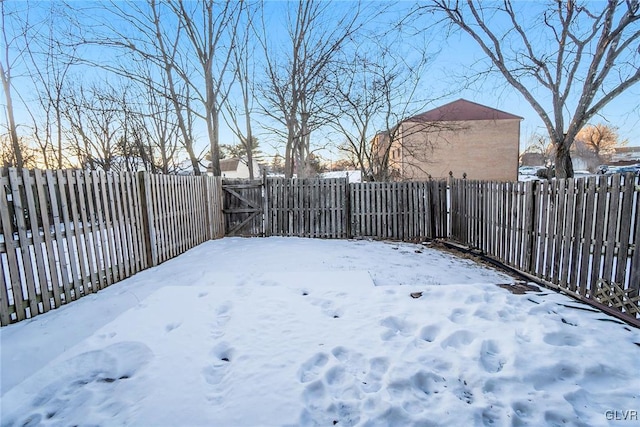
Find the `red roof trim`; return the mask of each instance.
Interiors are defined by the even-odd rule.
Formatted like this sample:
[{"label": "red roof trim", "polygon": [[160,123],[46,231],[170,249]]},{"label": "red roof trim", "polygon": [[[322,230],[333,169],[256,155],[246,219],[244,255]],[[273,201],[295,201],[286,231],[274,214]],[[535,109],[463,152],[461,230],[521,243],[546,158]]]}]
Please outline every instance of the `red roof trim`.
[{"label": "red roof trim", "polygon": [[406,122],[412,122],[420,121],[424,122],[443,121],[461,121],[484,120],[523,120],[522,117],[476,103],[464,99],[460,99],[434,109],[409,118]]}]

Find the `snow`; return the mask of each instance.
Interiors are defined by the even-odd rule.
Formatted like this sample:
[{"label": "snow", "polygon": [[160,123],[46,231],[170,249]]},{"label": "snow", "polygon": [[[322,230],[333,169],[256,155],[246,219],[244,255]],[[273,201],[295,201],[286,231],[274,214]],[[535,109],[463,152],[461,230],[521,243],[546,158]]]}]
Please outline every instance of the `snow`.
[{"label": "snow", "polygon": [[640,331],[566,297],[545,289],[518,295],[495,285],[513,283],[513,278],[470,261],[418,244],[285,238],[227,238],[205,243],[172,260],[49,313],[1,329],[1,425],[205,425],[209,426],[352,425],[381,426],[412,425],[637,425],[640,402]]},{"label": "snow", "polygon": [[335,171],[325,172],[320,174],[321,178],[326,179],[345,178],[347,176],[350,183],[357,183],[362,182],[362,177],[361,171],[357,170],[345,170],[343,171]]}]

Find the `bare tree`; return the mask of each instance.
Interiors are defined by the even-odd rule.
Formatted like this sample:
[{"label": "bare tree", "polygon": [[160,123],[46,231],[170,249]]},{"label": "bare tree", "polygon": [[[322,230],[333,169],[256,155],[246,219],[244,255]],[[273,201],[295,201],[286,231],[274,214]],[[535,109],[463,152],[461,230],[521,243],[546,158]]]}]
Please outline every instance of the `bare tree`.
[{"label": "bare tree", "polygon": [[11,158],[14,166],[21,168],[24,166],[24,162],[21,143],[18,137],[17,126],[14,115],[14,107],[12,93],[12,68],[14,63],[11,57],[11,47],[17,39],[21,37],[21,34],[13,35],[8,32],[9,28],[17,29],[15,21],[12,26],[8,25],[7,18],[15,18],[18,13],[16,10],[10,13],[5,9],[5,2],[0,0],[0,12],[3,51],[0,60],[0,78],[5,96],[7,125],[12,150],[12,154]]},{"label": "bare tree", "polygon": [[[194,95],[198,82],[193,81],[194,72],[188,38],[184,26],[176,15],[176,8],[179,4],[169,4],[155,0],[148,0],[144,2],[129,1],[125,2],[113,1],[107,6],[99,5],[101,19],[91,26],[91,33],[75,42],[82,45],[97,46],[102,49],[113,48],[118,55],[119,61],[103,61],[99,58],[83,59],[84,64],[96,66],[136,83],[142,87],[141,94],[146,93],[148,104],[156,102],[160,99],[168,100],[171,107],[167,116],[179,131],[179,140],[187,153],[193,173],[199,175],[201,156],[196,151],[193,127],[197,112],[193,104],[198,102]],[[150,111],[137,110],[150,118]],[[92,16],[86,16],[82,19],[89,21]]]},{"label": "bare tree", "polygon": [[360,6],[349,5],[349,9],[338,15],[335,4],[316,0],[300,0],[295,3],[287,4],[287,43],[285,51],[278,50],[268,42],[269,36],[266,24],[263,22],[260,42],[265,53],[265,65],[266,81],[262,86],[262,109],[264,114],[278,122],[285,130],[279,133],[286,139],[285,148],[285,175],[290,178],[295,170],[300,178],[306,176],[308,167],[307,161],[310,151],[310,132],[327,123],[329,118],[326,114],[331,99],[326,96],[326,87],[331,66],[335,63],[336,56],[359,28]]},{"label": "bare tree", "polygon": [[620,139],[617,128],[604,124],[600,123],[595,125],[588,125],[579,131],[575,139],[582,144],[589,150],[594,153],[598,160],[602,161],[604,156],[609,156],[615,152],[615,148],[626,145],[629,141]]},{"label": "bare tree", "polygon": [[198,2],[185,2],[181,0],[168,2],[179,21],[179,25],[183,28],[190,43],[194,56],[197,60],[204,86],[204,93],[201,87],[193,81],[189,81],[191,87],[204,107],[204,113],[201,117],[205,120],[209,139],[211,167],[214,176],[220,176],[219,130],[220,126],[219,118],[221,107],[228,93],[228,85],[225,79],[229,69],[232,50],[231,45],[234,41],[243,4],[239,2],[217,2],[213,0],[202,0]]},{"label": "bare tree", "polygon": [[170,97],[166,95],[169,91],[168,78],[165,74],[160,74],[160,77],[155,77],[149,68],[146,72],[141,72],[142,75],[146,74],[148,82],[142,88],[147,94],[141,98],[147,100],[146,108],[141,109],[139,115],[141,122],[136,139],[142,153],[148,153],[144,158],[149,171],[156,173],[169,174],[178,172],[177,158],[182,151],[179,137],[181,133],[177,117],[174,113],[175,105]]},{"label": "bare tree", "polygon": [[64,163],[63,144],[64,128],[62,109],[62,97],[72,66],[76,63],[78,46],[62,44],[60,40],[65,39],[66,33],[71,33],[80,29],[66,14],[67,8],[51,2],[48,15],[36,25],[32,25],[24,34],[26,51],[30,60],[29,67],[29,73],[38,93],[38,101],[43,117],[39,117],[29,109],[27,109],[32,118],[34,129],[33,136],[40,148],[46,168],[55,167],[62,170]]},{"label": "bare tree", "polygon": [[[461,29],[471,36],[489,59],[492,67],[489,71],[496,71],[527,100],[541,118],[556,150],[556,170],[559,177],[573,177],[570,148],[580,129],[610,102],[640,80],[640,56],[637,52],[640,29],[638,25],[640,5],[639,0],[610,0],[606,2],[583,3],[576,0],[552,0],[540,11],[535,3],[521,2],[522,11],[516,9],[510,0],[495,2],[482,2],[471,0],[435,0],[431,5],[419,5],[417,15],[435,13],[453,28]],[[522,18],[540,14],[540,19]]]},{"label": "bare tree", "polygon": [[[0,167],[14,167],[17,163],[14,149],[14,145],[9,134],[0,135]],[[18,140],[19,153],[20,151],[23,161],[23,168],[33,168],[37,167],[38,161],[37,163],[38,157],[37,153],[25,140],[23,137]]]},{"label": "bare tree", "polygon": [[120,98],[127,87],[115,87],[108,84],[99,85],[95,83],[86,88],[79,84],[77,88],[70,87],[65,90],[63,109],[64,115],[70,126],[68,133],[71,149],[78,159],[81,167],[93,170],[101,169],[105,171],[119,170],[122,163],[123,149],[121,140],[126,134],[125,127],[127,123],[123,116],[126,112],[122,107]]},{"label": "bare tree", "polygon": [[[256,14],[257,4],[245,4],[242,15],[242,21],[236,32],[236,40],[231,51],[232,55],[231,61],[234,77],[234,85],[239,91],[241,103],[233,102],[233,96],[226,97],[225,108],[223,112],[223,118],[232,131],[238,138],[243,149],[244,156],[239,156],[241,161],[245,162],[249,170],[249,178],[254,179],[253,163],[254,157],[254,148],[257,148],[257,140],[254,136],[252,121],[252,116],[254,112],[255,88],[255,47],[252,41],[255,37],[254,20]],[[242,124],[240,119],[242,115],[244,119]]]},{"label": "bare tree", "polygon": [[523,153],[534,153],[539,155],[543,165],[547,166],[550,165],[555,155],[555,150],[553,145],[550,140],[548,135],[535,133],[530,136],[526,147]]},{"label": "bare tree", "polygon": [[330,96],[335,100],[336,110],[333,124],[345,141],[339,148],[353,158],[365,179],[377,181],[387,181],[391,179],[391,167],[395,159],[391,154],[391,147],[400,139],[399,124],[415,114],[429,102],[425,97],[426,90],[422,85],[431,55],[426,52],[427,43],[423,43],[424,49],[413,48],[411,54],[399,48],[399,42],[402,37],[398,31],[395,37],[382,40],[379,34],[373,34],[364,47],[354,52],[346,52],[342,56],[340,65],[333,70],[331,80],[334,84],[329,87]]}]

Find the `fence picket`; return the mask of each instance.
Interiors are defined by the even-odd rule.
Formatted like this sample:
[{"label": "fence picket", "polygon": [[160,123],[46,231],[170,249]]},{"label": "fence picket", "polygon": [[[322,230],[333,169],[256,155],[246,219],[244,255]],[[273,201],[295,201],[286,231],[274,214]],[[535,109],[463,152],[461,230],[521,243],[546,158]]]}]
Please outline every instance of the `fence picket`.
[{"label": "fence picket", "polygon": [[583,179],[579,179],[575,181],[576,188],[575,193],[575,205],[573,211],[575,212],[574,216],[573,229],[571,245],[571,255],[568,281],[569,289],[570,290],[575,292],[578,288],[579,284],[578,272],[579,268],[581,243],[584,232],[583,228],[584,220],[584,205],[583,207],[585,190],[584,186],[586,181]]},{"label": "fence picket", "polygon": [[624,187],[621,193],[622,199],[621,204],[619,234],[616,240],[619,244],[617,254],[617,259],[614,278],[613,279],[615,283],[624,283],[627,269],[629,269],[628,265],[628,254],[630,243],[631,230],[633,219],[632,213],[634,192],[634,185],[635,178],[633,174],[627,174],[624,178]]},{"label": "fence picket", "polygon": [[573,226],[574,222],[573,212],[574,213],[575,202],[574,197],[575,197],[574,180],[571,178],[566,179],[566,197],[564,205],[564,221],[562,225],[562,229],[561,256],[560,271],[558,282],[557,282],[560,287],[567,288],[569,287],[569,272],[572,243],[572,238],[574,234]]},{"label": "fence picket", "polygon": [[97,282],[98,282],[97,273],[95,265],[96,256],[93,252],[94,247],[92,240],[92,236],[94,233],[93,223],[88,219],[86,201],[87,193],[84,179],[82,171],[77,171],[74,177],[77,193],[77,198],[76,202],[79,213],[79,221],[81,224],[83,251],[85,255],[86,268],[85,275],[85,286],[87,286],[86,293],[92,292],[96,292]]},{"label": "fence picket", "polygon": [[[19,242],[15,240],[7,197],[4,182],[0,187],[0,216],[3,234],[4,236],[7,260],[9,272],[9,278],[11,286],[11,296],[17,320],[19,321],[26,318],[24,307],[25,303],[22,294],[22,286],[20,278],[20,271],[18,265],[17,250],[19,250]],[[6,298],[3,291],[3,299],[9,303],[9,297],[8,290],[4,288],[7,292]],[[5,319],[10,316],[8,311],[2,314]]]},{"label": "fence picket", "polygon": [[[43,312],[48,312],[51,308],[51,294],[49,291],[45,268],[45,261],[43,251],[43,239],[40,234],[40,228],[38,222],[39,216],[35,206],[36,198],[34,194],[32,181],[28,169],[22,169],[22,181],[25,192],[25,198],[27,205],[29,222],[28,226],[31,231],[31,237],[36,265],[33,273],[37,272],[38,279],[37,282],[41,299],[42,306],[38,308]],[[43,228],[43,236],[47,230]]]},{"label": "fence picket", "polygon": [[612,185],[609,192],[610,196],[609,197],[608,212],[606,216],[607,225],[606,226],[606,236],[604,244],[605,249],[604,262],[602,270],[602,277],[608,281],[612,280],[614,259],[615,259],[617,225],[620,197],[620,181],[622,177],[621,175],[612,175]]},{"label": "fence picket", "polygon": [[609,177],[605,176],[600,176],[598,180],[596,213],[595,220],[594,239],[593,258],[590,285],[590,295],[594,294],[596,290],[596,283],[599,278],[601,278],[601,261],[603,250],[604,234],[606,229],[605,214],[607,206],[607,198],[609,190]]},{"label": "fence picket", "polygon": [[56,263],[54,243],[51,237],[51,225],[50,220],[44,179],[41,170],[34,170],[34,178],[40,210],[40,215],[42,222],[43,233],[47,257],[46,263],[49,273],[49,278],[51,282],[51,293],[53,300],[53,305],[49,308],[57,308],[61,305],[60,292],[60,285],[58,271],[56,268]]}]

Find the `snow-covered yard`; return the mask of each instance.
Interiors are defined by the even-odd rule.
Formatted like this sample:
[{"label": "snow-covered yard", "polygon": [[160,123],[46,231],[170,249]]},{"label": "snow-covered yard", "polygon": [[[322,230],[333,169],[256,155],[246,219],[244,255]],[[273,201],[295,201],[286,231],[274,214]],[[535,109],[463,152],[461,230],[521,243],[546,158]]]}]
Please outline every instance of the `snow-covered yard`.
[{"label": "snow-covered yard", "polygon": [[350,426],[462,425],[638,425],[640,406],[640,331],[548,289],[517,295],[495,285],[514,282],[509,276],[423,245],[377,242],[283,238],[249,239],[227,238],[208,242],[168,262],[50,313],[1,329],[1,425],[265,426],[294,425]]}]

